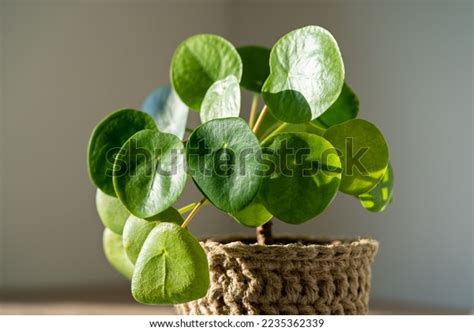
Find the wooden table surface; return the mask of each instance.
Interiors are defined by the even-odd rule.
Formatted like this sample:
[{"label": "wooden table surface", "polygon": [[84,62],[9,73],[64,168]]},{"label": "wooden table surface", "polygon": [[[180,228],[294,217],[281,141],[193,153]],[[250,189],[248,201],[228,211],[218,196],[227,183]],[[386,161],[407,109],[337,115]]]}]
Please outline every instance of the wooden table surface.
[{"label": "wooden table surface", "polygon": [[[17,315],[21,314],[32,315],[110,315],[171,315],[176,313],[172,306],[153,306],[136,303],[130,295],[129,288],[124,286],[116,288],[86,289],[59,289],[19,291],[0,292],[0,315]],[[447,309],[409,305],[397,303],[371,302],[370,314],[376,315],[393,314],[401,315],[418,314],[470,314],[468,310]]]}]

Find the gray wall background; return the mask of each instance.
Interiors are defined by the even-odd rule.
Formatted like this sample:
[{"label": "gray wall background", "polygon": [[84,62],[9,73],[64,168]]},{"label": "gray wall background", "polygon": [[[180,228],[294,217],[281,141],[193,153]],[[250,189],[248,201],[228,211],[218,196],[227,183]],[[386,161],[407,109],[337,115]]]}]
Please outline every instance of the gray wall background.
[{"label": "gray wall background", "polygon": [[[107,264],[101,250],[102,226],[95,212],[94,189],[88,180],[85,159],[88,137],[95,124],[109,112],[122,107],[140,107],[144,97],[158,85],[168,82],[169,62],[175,47],[189,35],[206,32],[220,34],[236,44],[261,44],[269,47],[286,32],[305,25],[316,24],[329,29],[338,41],[345,61],[347,79],[361,99],[360,116],[374,122],[386,135],[396,176],[396,201],[385,213],[373,215],[363,210],[355,199],[341,194],[320,218],[300,226],[291,226],[276,222],[275,232],[333,235],[373,236],[382,243],[373,272],[373,299],[463,308],[473,308],[473,239],[472,178],[473,2],[379,1],[44,1],[2,1],[0,9],[0,107],[0,185],[0,289],[18,289],[75,286],[98,286],[124,283]],[[191,230],[198,235],[224,233],[253,232],[239,226],[225,215],[208,207],[192,223]],[[198,199],[199,195],[190,184],[180,205]],[[196,115],[190,122],[197,124]]]}]

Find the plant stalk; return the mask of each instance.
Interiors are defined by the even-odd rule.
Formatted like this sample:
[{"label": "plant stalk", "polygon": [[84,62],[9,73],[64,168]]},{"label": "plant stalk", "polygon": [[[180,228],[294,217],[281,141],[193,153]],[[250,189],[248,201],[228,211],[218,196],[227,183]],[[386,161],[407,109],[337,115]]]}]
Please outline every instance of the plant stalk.
[{"label": "plant stalk", "polygon": [[196,206],[198,202],[195,202],[191,203],[187,205],[182,207],[183,208],[178,209],[178,212],[181,214],[183,214],[191,210]]},{"label": "plant stalk", "polygon": [[[272,237],[272,222],[270,219],[270,221],[258,227],[257,227],[256,231],[257,243],[261,245],[267,245],[271,244],[273,240]],[[264,119],[268,111],[268,107],[265,105],[262,110],[255,124],[252,128],[253,133],[255,134],[258,130]]]},{"label": "plant stalk", "polygon": [[254,93],[251,106],[249,121],[249,124],[250,128],[253,128],[255,124],[257,107],[258,105],[259,94],[258,93]]},{"label": "plant stalk", "polygon": [[271,137],[279,133],[291,124],[285,122],[280,125],[274,130],[269,134],[266,136],[264,136],[260,139],[263,141],[270,138]]},{"label": "plant stalk", "polygon": [[314,128],[313,129],[319,130],[318,134],[322,136],[326,130],[327,129],[318,124],[313,122],[311,122],[307,124],[310,125]]},{"label": "plant stalk", "polygon": [[194,217],[203,205],[207,202],[207,198],[203,197],[205,198],[202,199],[197,203],[196,204],[181,226],[182,228],[186,228],[190,222]]},{"label": "plant stalk", "polygon": [[272,230],[272,222],[271,220],[266,223],[258,227],[257,227],[256,231],[257,243],[260,245],[270,245],[273,243]]},{"label": "plant stalk", "polygon": [[265,105],[262,110],[255,124],[252,129],[253,133],[255,134],[258,130],[264,119],[268,111],[268,107]]}]

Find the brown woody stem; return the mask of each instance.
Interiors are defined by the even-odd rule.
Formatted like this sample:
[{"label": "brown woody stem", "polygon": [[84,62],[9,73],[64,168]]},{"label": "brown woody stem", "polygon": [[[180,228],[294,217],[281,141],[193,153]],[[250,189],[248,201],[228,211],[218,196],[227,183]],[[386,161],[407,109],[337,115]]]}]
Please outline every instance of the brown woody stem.
[{"label": "brown woody stem", "polygon": [[273,244],[272,231],[272,222],[271,220],[266,223],[256,228],[257,243],[260,245],[269,245]]}]

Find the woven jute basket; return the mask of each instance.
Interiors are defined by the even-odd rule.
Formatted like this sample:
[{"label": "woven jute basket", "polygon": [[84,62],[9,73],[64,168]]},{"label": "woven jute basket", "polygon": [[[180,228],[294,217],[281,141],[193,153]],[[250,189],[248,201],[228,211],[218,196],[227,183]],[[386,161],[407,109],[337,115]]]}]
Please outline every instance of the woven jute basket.
[{"label": "woven jute basket", "polygon": [[262,315],[266,314],[277,315],[289,314],[293,315],[304,314],[368,314],[368,309],[371,273],[371,265],[378,250],[378,242],[371,239],[361,239],[319,240],[312,238],[277,238],[274,245],[264,246],[250,243],[248,238],[240,237],[231,239],[207,240],[201,243],[207,253],[211,283],[207,295],[201,299],[175,306],[179,314],[194,315]]}]

